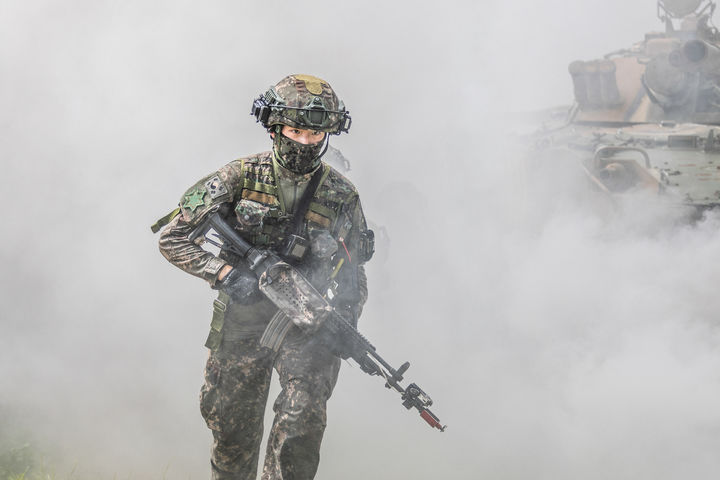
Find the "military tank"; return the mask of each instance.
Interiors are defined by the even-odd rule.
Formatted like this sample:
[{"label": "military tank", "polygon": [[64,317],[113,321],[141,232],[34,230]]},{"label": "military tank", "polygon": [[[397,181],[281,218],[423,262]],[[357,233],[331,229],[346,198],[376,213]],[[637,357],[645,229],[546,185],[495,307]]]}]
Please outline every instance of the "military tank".
[{"label": "military tank", "polygon": [[568,66],[573,85],[575,102],[554,125],[549,121],[534,137],[533,158],[543,160],[568,156],[576,160],[595,189],[612,199],[640,192],[650,192],[673,204],[692,206],[695,212],[720,206],[720,35],[711,22],[716,5],[714,0],[658,0],[656,13],[665,26],[665,31],[648,33],[643,40],[627,48],[611,52],[600,59],[573,62]]}]

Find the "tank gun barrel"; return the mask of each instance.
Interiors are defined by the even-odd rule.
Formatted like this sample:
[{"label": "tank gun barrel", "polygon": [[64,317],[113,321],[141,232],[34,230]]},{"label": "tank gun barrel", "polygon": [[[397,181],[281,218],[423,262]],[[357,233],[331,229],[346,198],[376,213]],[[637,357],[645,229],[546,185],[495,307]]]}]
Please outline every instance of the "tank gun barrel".
[{"label": "tank gun barrel", "polygon": [[686,72],[693,73],[699,72],[707,74],[717,73],[720,74],[720,47],[701,40],[690,40],[685,43],[678,49],[670,53],[669,58],[670,64],[679,69]]}]

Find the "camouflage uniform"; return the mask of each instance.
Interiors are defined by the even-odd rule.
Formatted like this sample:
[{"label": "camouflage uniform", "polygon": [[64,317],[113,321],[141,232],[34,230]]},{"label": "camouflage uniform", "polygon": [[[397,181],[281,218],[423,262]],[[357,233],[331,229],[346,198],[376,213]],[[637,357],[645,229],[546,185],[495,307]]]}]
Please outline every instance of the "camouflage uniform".
[{"label": "camouflage uniform", "polygon": [[[336,383],[340,361],[310,336],[294,328],[277,353],[259,346],[258,340],[269,320],[278,309],[264,296],[249,305],[234,303],[222,290],[215,302],[211,330],[206,345],[211,349],[201,393],[201,412],[214,436],[211,462],[214,479],[255,479],[263,426],[263,417],[273,368],[278,372],[282,391],[274,404],[275,418],[269,438],[262,479],[313,479],[318,466],[320,445],[326,423],[326,403]],[[215,206],[226,203],[233,206],[228,220],[247,241],[261,248],[277,249],[286,237],[299,194],[308,183],[313,173],[295,174],[278,164],[277,153],[266,152],[232,162],[204,178],[186,192],[180,203],[180,212],[161,233],[160,246],[162,254],[176,266],[215,285],[220,270],[229,263],[240,269],[243,261],[224,251],[217,257],[189,240],[188,236]],[[363,259],[363,233],[367,228],[357,192],[350,182],[325,163],[320,163],[323,174],[304,219],[303,235],[310,238],[327,231],[352,261],[360,264]],[[325,278],[334,267],[331,260],[307,259],[296,265],[311,278]],[[346,306],[358,317],[367,296],[366,278],[361,264],[356,270],[358,280],[355,294]]]}]

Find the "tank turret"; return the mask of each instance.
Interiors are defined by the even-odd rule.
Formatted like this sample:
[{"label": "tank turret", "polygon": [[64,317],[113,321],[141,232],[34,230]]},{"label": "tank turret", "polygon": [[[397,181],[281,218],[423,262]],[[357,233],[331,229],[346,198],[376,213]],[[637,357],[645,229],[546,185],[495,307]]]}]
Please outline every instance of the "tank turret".
[{"label": "tank turret", "polygon": [[666,24],[665,32],[646,34],[645,39],[629,48],[613,52],[598,60],[572,62],[569,67],[574,86],[575,100],[578,106],[576,122],[641,123],[658,123],[666,120],[720,124],[720,50],[717,29],[709,23],[716,4],[709,0],[659,0],[658,15]]}]

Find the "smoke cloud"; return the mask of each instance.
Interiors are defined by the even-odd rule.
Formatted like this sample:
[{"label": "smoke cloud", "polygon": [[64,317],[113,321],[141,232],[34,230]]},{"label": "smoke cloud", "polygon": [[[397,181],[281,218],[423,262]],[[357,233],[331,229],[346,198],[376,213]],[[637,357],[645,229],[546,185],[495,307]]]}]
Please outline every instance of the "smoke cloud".
[{"label": "smoke cloud", "polygon": [[662,29],[652,1],[445,2],[218,1],[208,5],[189,1],[120,2],[76,0],[60,3],[7,1],[0,4],[0,114],[4,204],[0,341],[0,436],[1,442],[29,441],[60,470],[82,478],[207,479],[210,435],[197,411],[212,293],[203,283],[175,269],[160,256],[148,226],[174,207],[187,186],[236,157],[268,149],[269,139],[248,114],[252,98],[289,73],[310,73],[328,79],[351,111],[352,134],[331,139],[353,164],[349,176],[359,189],[367,217],[386,234],[368,268],[371,295],[359,327],[393,365],[412,361],[406,378],[421,385],[436,401],[433,411],[449,426],[445,434],[430,430],[415,413],[402,409],[398,396],[347,363],[328,408],[330,413],[318,478],[675,479],[716,479],[720,473],[720,349],[718,326],[720,270],[720,215],[712,212],[693,225],[683,220],[685,212],[636,197],[612,206],[587,190],[573,164],[539,165],[524,156],[523,134],[529,130],[522,113],[571,103],[572,89],[567,63],[592,59],[640,40],[646,31]]}]

